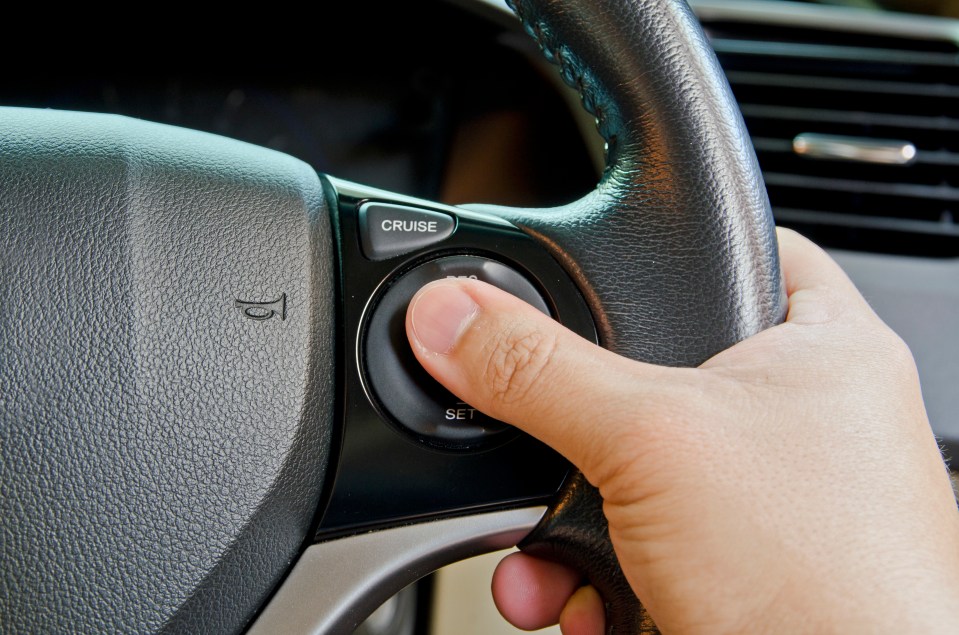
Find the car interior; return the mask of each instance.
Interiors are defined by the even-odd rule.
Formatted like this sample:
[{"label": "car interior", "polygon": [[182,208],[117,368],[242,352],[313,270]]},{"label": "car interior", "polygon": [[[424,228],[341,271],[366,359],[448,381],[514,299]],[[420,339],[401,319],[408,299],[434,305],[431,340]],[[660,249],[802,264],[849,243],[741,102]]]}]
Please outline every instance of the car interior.
[{"label": "car interior", "polygon": [[[64,310],[115,315],[107,330],[130,334],[135,370],[110,370],[157,422],[220,408],[205,401],[204,375],[142,362],[144,345],[164,356],[171,340],[201,332],[213,283],[183,264],[192,249],[231,264],[215,274],[235,287],[225,316],[262,332],[318,308],[297,298],[325,275],[338,308],[319,331],[307,324],[293,344],[267,338],[246,363],[235,338],[211,329],[191,351],[228,351],[233,364],[251,363],[257,372],[229,374],[210,400],[259,400],[223,415],[255,430],[288,402],[300,418],[318,394],[332,405],[322,455],[280,466],[269,492],[289,484],[288,506],[321,501],[294,523],[287,552],[262,585],[224,614],[196,607],[233,602],[222,588],[243,586],[254,543],[282,542],[260,526],[255,536],[223,533],[231,559],[196,550],[196,567],[154,565],[104,537],[109,562],[73,579],[69,562],[23,571],[50,550],[81,563],[97,526],[74,528],[89,510],[55,511],[62,499],[99,487],[111,448],[141,466],[121,478],[157,486],[108,513],[149,517],[161,529],[137,534],[136,545],[181,542],[165,533],[165,464],[139,455],[137,433],[119,431],[98,449],[89,482],[75,488],[44,484],[44,467],[37,467],[41,503],[25,504],[15,470],[63,458],[61,449],[23,460],[26,446],[48,447],[25,437],[38,413],[20,404],[19,380],[29,383],[38,404],[50,384],[113,368],[95,339],[69,354],[89,360],[61,372],[12,363],[0,382],[3,411],[3,568],[0,631],[99,630],[241,632],[354,632],[364,635],[516,633],[497,616],[488,595],[489,575],[501,551],[522,541],[574,479],[566,462],[537,442],[438,393],[424,373],[410,372],[412,354],[395,346],[407,300],[426,281],[447,276],[485,275],[593,341],[656,361],[647,344],[606,324],[569,265],[603,252],[610,235],[573,223],[569,260],[536,244],[535,212],[589,199],[615,156],[631,152],[608,109],[591,102],[589,74],[573,74],[550,41],[563,35],[517,15],[502,0],[424,0],[418,3],[333,3],[322,8],[322,21],[268,18],[239,30],[187,28],[176,37],[146,36],[121,55],[104,39],[75,48],[54,68],[14,71],[0,86],[0,106],[116,115],[218,135],[290,155],[324,176],[320,193],[291,167],[274,178],[334,219],[330,252],[307,236],[290,248],[272,234],[256,245],[230,233],[230,249],[212,246],[217,229],[202,219],[222,181],[237,184],[236,209],[262,199],[244,171],[223,177],[213,158],[189,183],[207,198],[195,204],[150,171],[152,155],[119,143],[127,201],[150,195],[181,205],[182,215],[157,208],[124,223],[124,258],[140,258],[137,235],[161,242],[165,263],[135,269],[140,280],[175,278],[144,301],[113,285]],[[959,169],[959,2],[949,0],[840,0],[825,2],[766,0],[689,0],[739,108],[776,224],[795,229],[829,250],[880,316],[907,342],[918,364],[928,416],[948,462],[959,450]],[[57,330],[41,301],[26,298],[21,264],[58,247],[23,237],[40,235],[7,212],[2,277],[7,325],[41,316]],[[231,486],[227,481],[193,512],[170,510],[184,536],[232,518],[246,532],[260,512],[283,516],[254,501],[211,520],[203,505],[223,506]],[[297,351],[330,345],[331,383],[301,402],[312,361],[292,363]],[[376,228],[397,214],[447,234],[423,243],[399,244]],[[5,325],[0,354],[19,360],[57,349]],[[776,288],[758,290],[754,306],[740,309],[755,330],[779,319]],[[271,277],[270,265],[293,262],[296,248],[330,261],[322,272]],[[669,291],[628,287],[626,270],[595,286],[596,302],[616,303],[616,293],[669,295]],[[216,143],[180,137],[160,143],[157,156],[221,151]],[[280,203],[262,204],[279,210],[275,224],[249,220],[250,234],[303,230]],[[158,423],[178,443],[160,453],[184,465],[197,433]],[[176,486],[195,493],[206,487],[183,482],[237,469],[224,460],[178,475]],[[268,436],[243,452],[247,471],[282,444]],[[93,598],[128,612],[142,606],[144,620],[85,616],[102,609]],[[152,594],[151,602],[130,599],[110,581],[131,578]],[[180,569],[188,569],[192,593],[163,586]],[[109,258],[91,250],[83,270],[109,270]],[[699,266],[703,281],[730,275],[732,268]],[[268,281],[245,286],[236,270],[247,266]],[[238,442],[211,427],[207,441],[221,448]],[[19,531],[23,513],[38,516],[36,535]],[[704,356],[698,351],[659,360],[686,365]],[[223,146],[222,155],[246,161],[244,150]],[[33,120],[13,118],[4,125],[32,130]],[[82,139],[95,138],[85,121],[75,120]],[[322,471],[316,479],[290,475],[293,469]],[[722,164],[729,180],[751,172]],[[140,139],[160,138],[151,128],[133,129]],[[766,267],[765,252],[751,256],[754,268]],[[768,228],[759,224],[754,244],[768,239]],[[69,585],[87,585],[69,601]],[[183,332],[164,325],[175,314]],[[49,537],[75,533],[88,542]],[[430,408],[447,415],[434,426]],[[295,434],[288,446],[312,443]]]}]

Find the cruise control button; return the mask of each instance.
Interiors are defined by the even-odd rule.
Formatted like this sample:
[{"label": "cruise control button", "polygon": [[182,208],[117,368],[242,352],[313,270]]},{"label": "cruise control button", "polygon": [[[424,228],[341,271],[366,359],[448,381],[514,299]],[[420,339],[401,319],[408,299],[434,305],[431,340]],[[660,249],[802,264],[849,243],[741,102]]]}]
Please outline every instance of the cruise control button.
[{"label": "cruise control button", "polygon": [[476,256],[448,256],[424,263],[401,276],[391,284],[372,310],[363,347],[363,361],[368,385],[383,411],[403,429],[425,442],[449,449],[475,449],[494,443],[494,439],[507,440],[514,429],[484,414],[448,391],[431,377],[416,360],[406,337],[405,318],[410,299],[422,286],[432,281],[450,278],[467,278],[480,280],[506,290],[549,316],[550,312],[540,292],[518,271],[499,262]]},{"label": "cruise control button", "polygon": [[449,215],[434,211],[399,205],[372,202],[363,204],[359,210],[360,235],[363,252],[370,260],[380,260],[410,252],[439,242],[449,237],[454,232],[455,220]]}]

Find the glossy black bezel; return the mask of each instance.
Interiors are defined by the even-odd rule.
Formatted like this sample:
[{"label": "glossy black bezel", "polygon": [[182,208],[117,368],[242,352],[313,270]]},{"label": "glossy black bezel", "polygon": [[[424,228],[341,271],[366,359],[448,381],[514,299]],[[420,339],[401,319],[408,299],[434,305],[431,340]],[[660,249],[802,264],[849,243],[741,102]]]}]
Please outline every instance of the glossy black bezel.
[{"label": "glossy black bezel", "polygon": [[[446,447],[408,433],[395,423],[364,383],[361,341],[366,317],[386,288],[399,276],[425,262],[447,255],[475,255],[489,258],[517,269],[541,292],[554,316],[570,329],[592,341],[597,341],[593,320],[583,298],[564,270],[544,249],[511,224],[493,216],[404,197],[327,177],[331,192],[335,192],[334,224],[339,250],[340,340],[348,343],[338,354],[343,389],[338,407],[338,419],[343,423],[338,432],[336,473],[317,536],[321,539],[427,518],[451,516],[489,508],[502,508],[547,502],[555,495],[569,471],[569,463],[550,449],[525,434],[509,432],[493,437],[497,442],[466,447]],[[371,261],[364,256],[360,245],[358,210],[361,204],[372,201],[413,206],[454,215],[458,224],[452,236],[433,247],[379,261]]]}]

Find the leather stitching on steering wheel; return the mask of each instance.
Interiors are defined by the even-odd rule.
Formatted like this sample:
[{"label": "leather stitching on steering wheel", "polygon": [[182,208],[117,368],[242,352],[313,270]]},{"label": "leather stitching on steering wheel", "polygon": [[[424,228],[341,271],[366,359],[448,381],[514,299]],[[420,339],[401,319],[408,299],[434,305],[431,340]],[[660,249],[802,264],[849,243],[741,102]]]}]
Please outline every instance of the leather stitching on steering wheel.
[{"label": "leather stitching on steering wheel", "polygon": [[607,113],[614,108],[608,101],[601,98],[597,82],[588,69],[569,47],[557,41],[551,28],[544,21],[531,17],[533,10],[525,0],[507,0],[507,4],[518,16],[526,32],[533,38],[548,61],[558,66],[562,78],[566,84],[577,90],[581,98],[583,107],[588,113],[594,116],[598,131],[606,143],[606,158],[610,157],[610,150],[615,143],[617,138],[608,122]]}]

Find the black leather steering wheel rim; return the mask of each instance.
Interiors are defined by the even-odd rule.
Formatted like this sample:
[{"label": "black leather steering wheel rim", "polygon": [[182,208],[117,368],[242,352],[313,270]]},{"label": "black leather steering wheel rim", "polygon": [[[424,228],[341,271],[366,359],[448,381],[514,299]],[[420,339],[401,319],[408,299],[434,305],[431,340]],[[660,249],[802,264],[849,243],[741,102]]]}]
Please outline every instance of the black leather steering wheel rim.
[{"label": "black leather steering wheel rim", "polygon": [[[607,144],[607,166],[596,192],[559,210],[499,210],[549,249],[584,289],[604,347],[630,358],[671,366],[696,366],[739,341],[784,319],[786,306],[771,211],[754,151],[725,77],[693,13],[684,2],[643,1],[619,2],[511,0],[510,4],[549,59],[558,65],[565,81],[578,90]],[[651,632],[656,629],[624,578],[610,544],[600,495],[580,474],[569,480],[560,500],[540,526],[520,546],[529,553],[573,564],[597,587],[608,603],[611,633]]]},{"label": "black leather steering wheel rim", "polygon": [[[3,571],[0,606],[5,630],[239,630],[249,623],[310,539],[333,437],[333,238],[327,217],[332,200],[310,168],[290,158],[204,135],[120,119],[63,113],[0,111],[0,224],[5,238],[2,280],[16,310],[4,321],[0,349],[8,363],[0,375],[3,392]],[[548,250],[577,284],[590,306],[602,344],[622,355],[662,364],[692,366],[783,318],[784,306],[772,219],[758,168],[735,102],[696,20],[682,0],[598,1],[531,0],[516,2],[521,20],[592,112],[608,145],[608,166],[595,193],[560,209],[537,210],[481,208],[515,224]],[[579,565],[609,600],[612,630],[628,634],[650,628],[619,569],[605,532],[598,493],[574,476],[546,519],[522,544],[526,550]],[[264,303],[295,337],[284,341],[235,318],[245,304]],[[241,353],[231,348],[239,328],[247,339]]]}]

